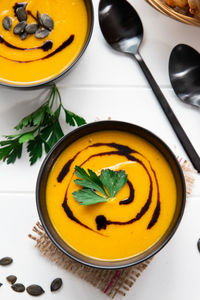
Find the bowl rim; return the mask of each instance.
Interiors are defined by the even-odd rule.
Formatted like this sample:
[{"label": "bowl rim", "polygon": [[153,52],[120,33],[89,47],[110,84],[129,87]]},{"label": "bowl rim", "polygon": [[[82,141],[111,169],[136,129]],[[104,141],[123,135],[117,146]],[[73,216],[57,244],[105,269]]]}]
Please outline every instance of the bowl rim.
[{"label": "bowl rim", "polygon": [[[170,240],[176,231],[180,223],[183,216],[184,211],[186,202],[186,189],[185,178],[181,167],[176,157],[172,151],[167,144],[156,135],[147,129],[137,125],[130,123],[121,121],[113,120],[106,120],[104,121],[98,121],[86,124],[79,127],[75,129],[68,133],[59,140],[53,147],[49,152],[45,158],[40,168],[36,184],[36,205],[39,217],[43,227],[46,233],[54,245],[63,253],[73,260],[86,266],[99,269],[112,270],[122,269],[130,267],[144,262],[152,257],[160,251]],[[136,130],[141,130],[145,133],[151,136],[159,142],[165,148],[172,158],[177,168],[181,183],[182,191],[182,202],[180,211],[177,219],[170,233],[160,245],[151,253],[142,258],[135,262],[129,263],[125,263],[125,260],[114,261],[115,263],[119,261],[119,265],[115,266],[98,265],[94,263],[87,262],[74,256],[63,248],[54,238],[45,222],[40,204],[40,182],[42,178],[45,167],[47,163],[51,158],[51,156],[54,152],[65,140],[74,135],[78,132],[91,127],[104,125],[111,124],[118,126],[122,125],[126,126],[130,126]],[[108,130],[114,130],[116,129],[108,129],[101,129],[103,131]],[[92,133],[90,132],[79,137],[87,136],[85,135]],[[93,132],[102,131],[101,130],[94,130]],[[97,261],[97,259],[90,258],[92,260]],[[106,263],[106,259],[102,261]],[[117,128],[116,130],[120,131],[121,130]],[[55,233],[57,231],[54,229]],[[83,257],[85,255],[81,254]],[[126,132],[128,131],[122,130]],[[75,250],[75,252],[79,252]]]},{"label": "bowl rim", "polygon": [[[44,86],[53,83],[59,79],[64,75],[70,71],[83,55],[89,43],[92,36],[93,31],[94,27],[94,11],[93,0],[87,0],[83,0],[86,5],[86,1],[88,1],[88,2],[90,6],[90,26],[88,26],[88,32],[87,37],[81,50],[75,60],[65,69],[60,73],[54,77],[46,80],[42,82],[37,83],[25,84],[20,84],[10,83],[4,82],[0,80],[0,86],[12,88],[16,88],[23,89],[39,88],[42,86]],[[88,9],[86,7],[86,9],[88,13]]]},{"label": "bowl rim", "polygon": [[190,25],[200,26],[200,19],[194,18],[196,17],[191,17],[180,13],[176,11],[171,7],[164,3],[160,0],[146,0],[151,6],[157,10],[165,15],[183,23]]}]

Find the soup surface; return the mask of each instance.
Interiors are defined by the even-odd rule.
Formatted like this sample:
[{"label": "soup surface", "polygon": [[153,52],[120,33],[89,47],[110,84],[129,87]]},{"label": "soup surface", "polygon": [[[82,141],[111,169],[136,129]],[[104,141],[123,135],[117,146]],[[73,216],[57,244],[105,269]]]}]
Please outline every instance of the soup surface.
[{"label": "soup surface", "polygon": [[[84,0],[27,0],[23,1],[9,0],[0,0],[0,7],[0,80],[6,83],[27,85],[32,84],[41,83],[54,77],[61,73],[76,59],[83,47],[86,37],[88,25],[87,13]],[[16,16],[16,7],[22,6],[23,4],[27,13],[27,24],[37,23],[37,10],[41,15],[46,14],[52,18],[54,24],[54,28],[46,38],[40,39],[36,38],[34,34],[30,34],[25,40],[21,40],[19,35],[13,34],[13,29],[19,21]],[[3,21],[5,17],[10,17],[12,21],[12,26],[10,30],[6,30],[3,25]],[[48,47],[41,47],[48,41]]]},{"label": "soup surface", "polygon": [[[134,256],[142,252],[150,247],[159,240],[166,231],[173,217],[176,205],[176,186],[174,177],[170,168],[167,162],[160,152],[152,145],[143,139],[135,135],[129,133],[118,131],[103,131],[94,133],[79,139],[68,147],[58,158],[50,172],[47,184],[46,195],[47,207],[49,215],[53,225],[58,233],[65,242],[77,251],[87,256],[99,259],[110,260],[119,260]],[[85,206],[80,205],[71,194],[81,188],[73,181],[78,177],[74,174],[75,166],[81,166],[84,170],[91,169],[99,175],[102,169],[108,168],[115,171],[124,170],[128,178],[127,182],[114,198],[102,203]]]}]

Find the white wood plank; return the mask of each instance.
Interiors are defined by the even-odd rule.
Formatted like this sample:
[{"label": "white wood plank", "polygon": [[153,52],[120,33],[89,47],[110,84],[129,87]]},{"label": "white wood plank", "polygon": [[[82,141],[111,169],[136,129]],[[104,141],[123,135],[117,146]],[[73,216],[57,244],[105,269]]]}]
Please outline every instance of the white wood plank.
[{"label": "white wood plank", "polygon": [[[13,274],[18,277],[18,282],[23,282],[26,286],[30,284],[40,284],[46,291],[41,299],[53,300],[56,296],[61,300],[69,299],[74,300],[80,299],[87,300],[94,300],[92,299],[102,300],[108,298],[95,288],[49,262],[46,258],[42,257],[34,247],[34,242],[27,237],[38,218],[35,205],[34,194],[30,195],[12,195],[0,194],[0,218],[1,238],[0,257],[11,256],[14,260],[12,265],[5,267],[1,267],[1,271],[0,282],[4,283],[0,290],[1,299],[12,300],[20,299],[27,300],[28,297],[26,293],[18,294],[11,290],[10,286],[5,279],[8,275]],[[138,280],[130,292],[127,293],[126,299],[130,300],[134,298],[138,300],[146,300],[148,294],[148,299],[161,300],[177,300],[177,294],[180,299],[185,300],[191,299],[198,300],[199,280],[199,272],[200,262],[196,244],[199,238],[200,226],[199,218],[200,204],[200,197],[197,202],[188,200],[183,219],[177,231],[170,241],[155,257],[151,264]],[[63,288],[54,295],[49,290],[49,286],[52,280],[57,277],[63,278]]]},{"label": "white wood plank", "polygon": [[[155,133],[167,143],[175,154],[180,156],[184,159],[187,157],[184,151],[164,114],[151,91],[149,89],[129,88],[104,88],[99,89],[95,88],[68,88],[60,89],[65,107],[85,117],[88,123],[97,120],[102,120],[110,118],[117,120],[125,121],[139,125],[148,129]],[[36,100],[41,91],[35,91],[31,93],[4,89],[0,89],[0,136],[7,134],[15,133],[13,128],[21,118],[36,109],[41,101]],[[18,161],[13,165],[7,165],[1,162],[0,183],[0,191],[34,191],[37,176],[42,160],[32,167],[29,166],[27,154],[24,152],[22,159]],[[198,130],[200,124],[199,111],[191,108],[178,100],[171,90],[165,89],[164,92],[169,100],[169,102],[197,151],[200,155],[200,142]],[[64,116],[62,116],[62,123],[65,134],[74,128],[64,125]],[[198,187],[195,193],[199,193]]]},{"label": "white wood plank", "polygon": [[[62,80],[59,84],[63,86],[92,85],[105,85],[144,86],[148,86],[147,82],[137,64],[137,63],[130,58],[113,50],[108,46],[103,37],[100,30],[98,20],[98,5],[99,1],[93,1],[95,10],[95,23],[93,35],[90,43],[85,53],[77,65],[75,69],[70,72],[67,77]],[[174,46],[180,43],[188,44],[200,51],[200,41],[197,37],[199,36],[199,28],[180,23],[159,13],[154,9],[144,0],[130,0],[130,2],[138,12],[143,23],[144,31],[144,39],[140,49],[142,55],[158,83],[162,86],[170,86],[168,75],[168,64],[169,56]]]}]

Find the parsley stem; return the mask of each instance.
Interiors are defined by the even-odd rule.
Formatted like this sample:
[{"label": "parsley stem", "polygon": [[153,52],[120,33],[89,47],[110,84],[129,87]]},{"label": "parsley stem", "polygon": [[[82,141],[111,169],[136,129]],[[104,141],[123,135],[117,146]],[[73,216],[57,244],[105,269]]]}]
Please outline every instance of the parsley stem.
[{"label": "parsley stem", "polygon": [[61,99],[61,95],[57,87],[55,85],[55,90],[58,96],[59,101],[62,108],[63,108],[62,100]]}]

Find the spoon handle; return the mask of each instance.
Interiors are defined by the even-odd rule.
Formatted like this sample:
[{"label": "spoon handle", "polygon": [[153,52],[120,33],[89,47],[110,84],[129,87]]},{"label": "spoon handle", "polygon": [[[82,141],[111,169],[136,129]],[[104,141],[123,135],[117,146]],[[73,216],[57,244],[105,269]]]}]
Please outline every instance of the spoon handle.
[{"label": "spoon handle", "polygon": [[135,53],[134,56],[141,68],[155,95],[167,117],[177,136],[182,145],[191,161],[195,169],[200,173],[200,158],[190,141],[188,137],[179,122],[163,94],[147,66],[139,53]]}]

